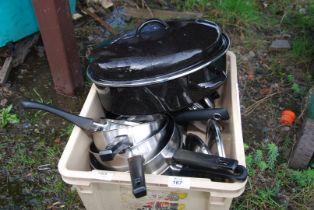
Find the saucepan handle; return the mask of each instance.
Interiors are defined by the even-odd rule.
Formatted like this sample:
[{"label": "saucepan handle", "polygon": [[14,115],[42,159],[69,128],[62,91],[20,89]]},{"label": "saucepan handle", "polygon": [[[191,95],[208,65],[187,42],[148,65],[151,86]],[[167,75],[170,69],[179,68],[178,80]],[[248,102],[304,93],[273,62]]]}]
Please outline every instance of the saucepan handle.
[{"label": "saucepan handle", "polygon": [[68,121],[73,123],[81,128],[87,130],[87,131],[91,131],[95,130],[93,128],[94,121],[92,119],[75,115],[57,108],[51,106],[46,104],[35,102],[25,100],[21,102],[22,107],[25,109],[34,109],[46,111],[56,115]]},{"label": "saucepan handle", "polygon": [[132,190],[133,194],[136,198],[140,198],[141,197],[146,196],[147,192],[145,179],[144,168],[144,160],[142,156],[140,155],[134,155],[136,156],[129,157],[128,160],[129,169],[131,178],[132,186]]},{"label": "saucepan handle", "polygon": [[224,83],[227,77],[226,73],[222,71],[218,71],[217,76],[213,79],[209,81],[205,82],[197,83],[190,83],[189,86],[192,89],[215,89],[217,88]]},{"label": "saucepan handle", "polygon": [[199,168],[211,170],[217,170],[230,172],[234,172],[238,165],[238,161],[230,158],[225,158],[213,155],[211,155],[180,149],[178,150],[177,150],[172,159],[176,163],[195,168]]},{"label": "saucepan handle", "polygon": [[248,175],[247,170],[244,166],[240,165],[238,165],[233,173],[216,170],[209,170],[199,169],[184,167],[179,170],[172,173],[172,175],[179,176],[198,177],[202,178],[217,179],[227,179],[235,181],[245,181]]},{"label": "saucepan handle", "polygon": [[177,123],[185,123],[193,121],[202,121],[211,119],[220,120],[227,120],[229,119],[229,115],[227,110],[223,108],[210,108],[208,109],[192,110],[188,111],[180,112],[174,114],[174,118]]}]

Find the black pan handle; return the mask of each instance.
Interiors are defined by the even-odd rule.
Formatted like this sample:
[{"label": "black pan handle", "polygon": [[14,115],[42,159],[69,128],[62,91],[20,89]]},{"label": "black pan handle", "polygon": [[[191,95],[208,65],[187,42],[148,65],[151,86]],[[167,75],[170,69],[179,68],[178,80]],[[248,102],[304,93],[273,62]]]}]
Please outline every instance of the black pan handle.
[{"label": "black pan handle", "polygon": [[217,170],[229,172],[234,172],[236,168],[238,165],[238,161],[230,158],[225,158],[213,155],[204,154],[181,149],[178,149],[172,158],[175,163],[182,164],[182,165],[197,168],[201,168],[211,170]]},{"label": "black pan handle", "polygon": [[50,113],[54,114],[74,124],[85,130],[90,131],[94,131],[93,126],[94,122],[92,119],[75,115],[57,108],[53,107],[49,105],[36,102],[28,101],[24,100],[26,101],[22,101],[21,104],[24,109],[34,109],[46,111]]},{"label": "black pan handle", "polygon": [[132,186],[132,190],[133,194],[136,198],[139,198],[147,195],[147,192],[145,179],[144,168],[143,163],[144,165],[144,160],[142,156],[140,155],[134,155],[136,156],[129,157],[128,160],[128,164],[131,177]]},{"label": "black pan handle", "polygon": [[184,167],[177,171],[171,172],[171,175],[180,176],[196,177],[203,178],[207,178],[215,180],[216,179],[228,179],[234,181],[245,181],[248,175],[247,170],[244,166],[240,165],[238,165],[235,170],[234,173],[227,172],[216,170],[209,170],[199,169]]},{"label": "black pan handle", "polygon": [[197,83],[190,82],[189,85],[190,88],[193,89],[212,89],[212,90],[217,88],[224,83],[227,77],[226,73],[222,71],[217,71],[217,76],[209,81],[205,82]]},{"label": "black pan handle", "polygon": [[227,120],[229,119],[229,115],[227,110],[223,108],[208,108],[210,109],[194,110],[187,111],[176,113],[178,114],[174,114],[174,118],[177,123],[185,123],[193,121],[202,121],[211,119],[220,120]]},{"label": "black pan handle", "polygon": [[118,142],[113,145],[111,145],[107,146],[105,150],[99,151],[99,155],[102,160],[105,161],[109,161],[113,160],[114,156],[127,149],[131,147],[132,145],[128,138],[123,138]]}]

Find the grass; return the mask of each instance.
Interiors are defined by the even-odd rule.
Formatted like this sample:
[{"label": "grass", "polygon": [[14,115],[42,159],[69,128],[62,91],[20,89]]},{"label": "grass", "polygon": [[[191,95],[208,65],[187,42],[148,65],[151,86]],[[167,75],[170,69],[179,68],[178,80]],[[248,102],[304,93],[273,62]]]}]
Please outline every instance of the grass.
[{"label": "grass", "polygon": [[292,56],[300,61],[300,58],[303,62],[307,62],[311,59],[313,59],[314,51],[314,42],[313,38],[314,26],[314,1],[304,1],[303,4],[296,4],[294,1],[294,4],[287,5],[285,8],[286,14],[285,12],[285,17],[282,22],[283,27],[286,27],[294,30],[297,36],[293,39],[292,48]]},{"label": "grass", "polygon": [[62,128],[60,132],[60,137],[68,138],[70,135],[74,127],[74,125],[72,124],[68,124],[68,125]]},{"label": "grass", "polygon": [[40,103],[42,103],[51,104],[52,102],[52,100],[50,99],[45,100],[34,87],[33,90],[33,91],[37,97],[36,101]]},{"label": "grass", "polygon": [[205,8],[210,2],[207,0],[187,0],[185,1],[174,1],[175,5],[177,5],[178,9],[181,10],[187,11],[197,9],[201,11],[203,11]]},{"label": "grass", "polygon": [[[196,10],[200,11],[207,17],[214,18],[218,23],[219,21],[222,25],[231,26],[244,27],[250,25],[260,25],[261,21],[261,17],[256,4],[255,1],[247,0],[215,0],[211,1],[205,0],[189,0],[185,1],[175,0],[171,2],[180,10],[187,11]],[[215,8],[210,10],[207,8]]]},{"label": "grass", "polygon": [[300,59],[304,62],[308,62],[312,57],[314,53],[314,41],[312,38],[312,34],[304,34],[303,37],[297,38],[293,41],[292,48],[292,56],[300,60]]},{"label": "grass", "polygon": [[240,26],[245,27],[249,25],[260,25],[261,17],[260,12],[259,12],[257,7],[255,1],[249,0],[217,0],[214,5],[214,9],[215,8],[217,13],[216,16],[218,16],[221,21],[222,25],[227,26]]},{"label": "grass", "polygon": [[[2,136],[0,132],[1,141],[0,148],[1,159],[0,157],[1,173],[5,173],[7,178],[0,187],[0,191],[4,193],[0,200],[0,206],[4,209],[15,209],[21,207],[28,209],[79,209],[81,208],[77,193],[64,183],[57,170],[58,161],[65,145],[66,141],[57,144],[56,145],[50,135],[48,135],[50,127],[40,128],[41,132],[35,135],[29,135],[29,132],[33,133],[34,127],[25,129],[20,132],[12,138],[12,136]],[[62,138],[68,138],[69,132],[71,126],[66,126],[64,133],[56,133],[56,136],[63,136]],[[39,119],[39,125],[43,119]]]},{"label": "grass", "polygon": [[[55,151],[48,150],[48,154],[45,158],[41,156],[42,152],[37,152],[40,156],[36,156],[36,154],[30,155],[27,153],[26,149],[16,149],[16,155],[11,157],[6,167],[8,176],[10,179],[0,188],[5,195],[8,196],[2,188],[3,187],[8,191],[13,202],[9,203],[7,199],[0,198],[0,206],[5,207],[8,209],[14,209],[14,206],[23,206],[24,208],[41,209],[51,209],[57,204],[62,206],[66,209],[77,209],[80,202],[78,201],[77,192],[73,191],[64,183],[59,174],[55,169],[57,164],[57,158],[60,157],[60,153],[56,153],[59,155],[54,157]],[[51,163],[50,169],[43,171],[37,171],[37,168],[43,161]]]}]

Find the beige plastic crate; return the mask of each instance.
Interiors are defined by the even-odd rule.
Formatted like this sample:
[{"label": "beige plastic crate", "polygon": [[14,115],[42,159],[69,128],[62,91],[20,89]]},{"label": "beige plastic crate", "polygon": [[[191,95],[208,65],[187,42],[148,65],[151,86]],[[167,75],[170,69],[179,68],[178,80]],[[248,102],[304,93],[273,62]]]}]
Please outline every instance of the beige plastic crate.
[{"label": "beige plastic crate", "polygon": [[[58,164],[58,168],[63,180],[67,183],[75,187],[86,209],[93,210],[114,210],[143,209],[200,210],[216,210],[229,209],[233,198],[242,194],[245,189],[246,182],[236,182],[232,183],[216,182],[202,178],[178,177],[159,175],[146,174],[146,182],[148,190],[148,195],[142,198],[136,199],[132,193],[129,173],[122,172],[95,170],[90,170],[88,152],[89,146],[92,140],[78,126],[74,128]],[[224,107],[228,109],[231,118],[223,124],[223,137],[225,145],[227,157],[237,159],[241,165],[245,165],[245,157],[244,153],[240,112],[238,91],[236,59],[234,53],[228,52],[227,57],[228,78],[224,85],[220,88],[221,93],[221,97],[216,104],[217,107]],[[104,115],[103,111],[94,86],[92,86],[82,109],[80,115],[98,119]],[[173,182],[178,180],[182,182]]]}]

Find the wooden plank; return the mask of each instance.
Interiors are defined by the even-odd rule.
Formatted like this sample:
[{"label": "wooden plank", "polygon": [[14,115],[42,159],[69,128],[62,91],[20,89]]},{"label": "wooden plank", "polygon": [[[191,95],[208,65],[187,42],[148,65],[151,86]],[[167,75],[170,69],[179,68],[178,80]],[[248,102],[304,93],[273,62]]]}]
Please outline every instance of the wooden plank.
[{"label": "wooden plank", "polygon": [[40,31],[51,72],[55,88],[55,90],[63,94],[73,96],[79,88],[83,86],[83,76],[82,74],[79,56],[74,36],[74,29],[68,1],[62,0],[32,0],[35,11]]},{"label": "wooden plank", "polygon": [[299,169],[306,169],[308,166],[310,162],[314,152],[314,120],[306,117],[303,123],[303,127],[302,130],[301,135],[298,140],[294,146],[292,153],[290,154],[290,158],[288,163],[290,168]]},{"label": "wooden plank", "polygon": [[12,66],[15,67],[23,63],[27,55],[30,51],[33,45],[36,44],[39,38],[39,34],[34,34],[36,35],[31,36],[20,41],[16,43],[15,48],[16,49],[14,53],[13,61],[12,62]]},{"label": "wooden plank", "polygon": [[182,12],[166,10],[151,9],[152,15],[153,13],[153,18],[150,12],[146,9],[137,8],[129,7],[125,7],[126,12],[125,15],[128,16],[138,18],[146,19],[151,18],[170,19],[193,19],[200,18],[204,15],[202,13],[194,12]]},{"label": "wooden plank", "polygon": [[10,72],[12,68],[12,62],[13,58],[11,56],[6,58],[4,63],[0,71],[0,84],[4,84],[6,81],[7,77],[8,77]]},{"label": "wooden plank", "polygon": [[78,2],[78,8],[83,12],[90,16],[108,31],[112,34],[115,35],[119,34],[107,23],[100,17],[93,12],[91,11],[87,8],[86,9],[82,8],[80,4]]},{"label": "wooden plank", "polygon": [[12,43],[12,46],[11,46],[9,51],[12,51],[8,54],[11,54],[11,56],[7,57],[1,69],[0,74],[0,84],[4,84],[6,81],[9,75],[12,68],[17,66],[23,63],[27,55],[34,44],[38,41],[39,36],[40,35],[36,34],[35,35],[25,38],[15,43]]}]

